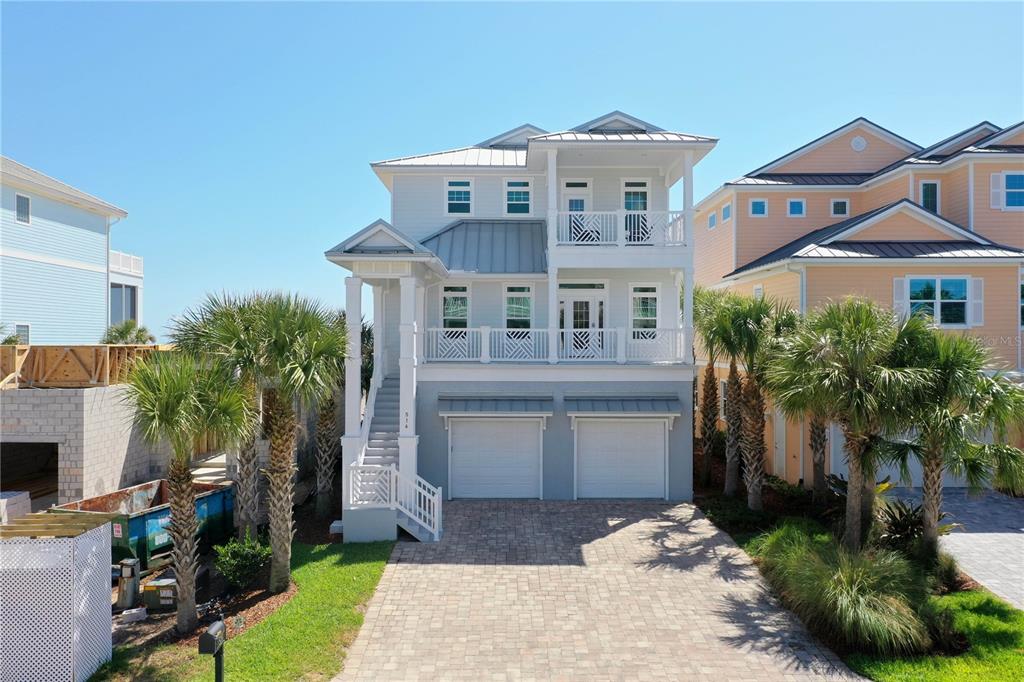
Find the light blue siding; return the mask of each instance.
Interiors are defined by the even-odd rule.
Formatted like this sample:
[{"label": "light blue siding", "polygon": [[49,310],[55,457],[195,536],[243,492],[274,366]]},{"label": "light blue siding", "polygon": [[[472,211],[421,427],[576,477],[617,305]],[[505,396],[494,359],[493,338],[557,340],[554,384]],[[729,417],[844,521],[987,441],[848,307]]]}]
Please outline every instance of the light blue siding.
[{"label": "light blue siding", "polygon": [[[89,344],[98,342],[107,326],[107,265],[108,261],[107,218],[27,192],[4,185],[0,205],[0,300],[0,321],[12,331],[15,324],[31,324],[31,342],[35,344]],[[29,195],[31,202],[31,222],[26,225],[15,220],[15,194]]]}]

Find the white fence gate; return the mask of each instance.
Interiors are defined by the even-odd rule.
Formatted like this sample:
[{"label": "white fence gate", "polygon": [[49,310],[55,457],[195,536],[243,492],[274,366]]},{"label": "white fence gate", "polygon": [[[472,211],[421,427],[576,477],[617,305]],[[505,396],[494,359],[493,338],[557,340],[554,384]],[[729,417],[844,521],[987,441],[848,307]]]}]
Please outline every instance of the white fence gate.
[{"label": "white fence gate", "polygon": [[0,540],[0,682],[84,682],[105,662],[111,658],[112,639],[111,584],[111,528],[108,522],[73,537],[6,537]]}]

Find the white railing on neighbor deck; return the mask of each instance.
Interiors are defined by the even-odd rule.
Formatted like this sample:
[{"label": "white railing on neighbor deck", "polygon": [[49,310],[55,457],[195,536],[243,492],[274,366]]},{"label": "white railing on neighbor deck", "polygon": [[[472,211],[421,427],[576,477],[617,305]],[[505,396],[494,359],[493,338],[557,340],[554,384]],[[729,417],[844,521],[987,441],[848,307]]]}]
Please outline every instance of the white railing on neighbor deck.
[{"label": "white railing on neighbor deck", "polygon": [[489,343],[487,347],[490,361],[546,361],[548,356],[548,329],[515,329],[497,328],[489,330]]},{"label": "white railing on neighbor deck", "polygon": [[620,210],[610,211],[558,212],[556,240],[559,245],[599,246],[660,245],[678,246],[687,244],[683,211],[633,211]]},{"label": "white railing on neighbor deck", "polygon": [[416,521],[432,535],[435,540],[439,538],[442,518],[442,491],[440,487],[434,487],[418,476],[410,477],[402,474],[395,465],[383,466],[376,466],[353,464],[351,468],[350,485],[350,497],[352,506],[358,508],[389,508],[401,511]]},{"label": "white railing on neighbor deck", "polygon": [[626,332],[628,338],[625,349],[626,360],[633,362],[639,361],[656,362],[678,361],[685,358],[685,335],[682,329],[668,328],[666,329],[633,329]]},{"label": "white railing on neighbor deck", "polygon": [[144,275],[144,261],[142,257],[123,252],[111,250],[109,253],[109,268],[111,271],[140,276]]},{"label": "white railing on neighbor deck", "polygon": [[426,359],[435,361],[448,360],[480,360],[482,350],[482,334],[480,329],[471,329],[432,328],[425,330],[424,353]]}]

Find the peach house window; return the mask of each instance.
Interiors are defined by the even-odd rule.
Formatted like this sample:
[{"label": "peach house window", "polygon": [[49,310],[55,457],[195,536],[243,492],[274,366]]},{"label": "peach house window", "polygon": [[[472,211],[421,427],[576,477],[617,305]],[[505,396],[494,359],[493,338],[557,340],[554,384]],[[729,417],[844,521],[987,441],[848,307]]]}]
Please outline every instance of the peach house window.
[{"label": "peach house window", "polygon": [[806,217],[806,204],[804,199],[789,199],[787,202],[787,217]]},{"label": "peach house window", "polygon": [[832,217],[845,217],[849,216],[849,199],[832,199],[830,203]]},{"label": "peach house window", "polygon": [[749,205],[749,215],[752,217],[763,217],[768,215],[767,201],[764,199],[751,199]]}]

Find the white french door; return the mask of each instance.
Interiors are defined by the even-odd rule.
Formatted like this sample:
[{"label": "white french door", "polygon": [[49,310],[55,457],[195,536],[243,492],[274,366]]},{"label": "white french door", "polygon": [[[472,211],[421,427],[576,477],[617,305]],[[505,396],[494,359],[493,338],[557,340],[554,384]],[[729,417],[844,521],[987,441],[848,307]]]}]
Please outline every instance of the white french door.
[{"label": "white french door", "polygon": [[605,332],[605,300],[603,296],[592,294],[562,294],[559,299],[560,357],[575,359],[599,359],[608,357],[610,347]]}]

